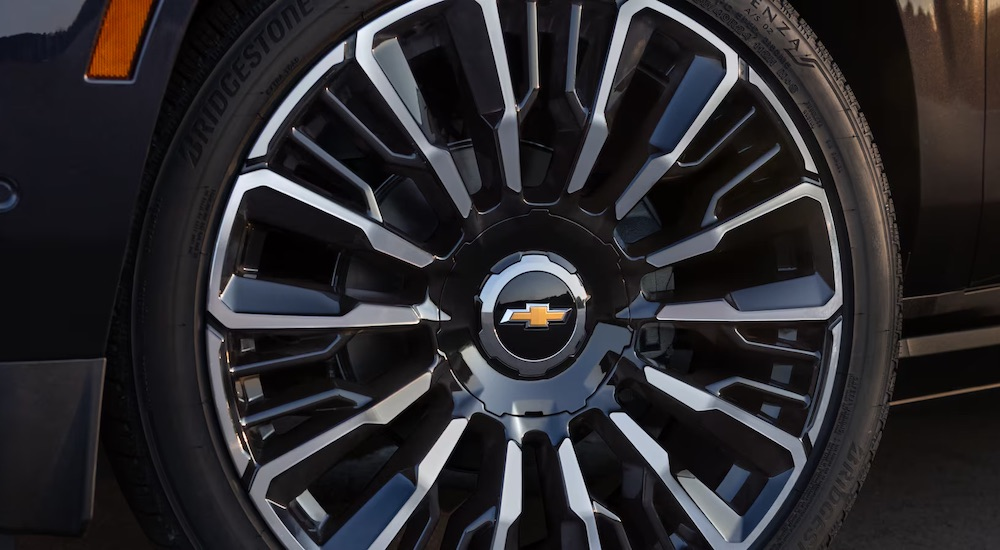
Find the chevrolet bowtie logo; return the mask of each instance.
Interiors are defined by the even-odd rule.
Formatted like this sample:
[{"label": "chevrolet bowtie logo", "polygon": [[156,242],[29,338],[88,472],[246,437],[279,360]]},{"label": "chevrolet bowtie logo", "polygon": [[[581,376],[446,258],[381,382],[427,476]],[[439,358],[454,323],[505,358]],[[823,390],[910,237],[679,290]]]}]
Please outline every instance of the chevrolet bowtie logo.
[{"label": "chevrolet bowtie logo", "polygon": [[550,323],[561,323],[565,321],[571,309],[550,309],[549,304],[544,304],[528,303],[524,309],[508,309],[501,320],[501,324],[517,322],[524,323],[527,328],[548,328]]}]

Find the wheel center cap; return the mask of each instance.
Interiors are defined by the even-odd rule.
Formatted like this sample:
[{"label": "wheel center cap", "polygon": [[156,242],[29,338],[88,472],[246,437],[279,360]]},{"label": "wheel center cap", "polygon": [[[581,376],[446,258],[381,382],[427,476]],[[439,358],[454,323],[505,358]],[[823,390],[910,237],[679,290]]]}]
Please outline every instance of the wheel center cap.
[{"label": "wheel center cap", "polygon": [[582,281],[571,264],[554,254],[526,253],[516,255],[499,263],[484,284],[479,297],[482,303],[480,340],[487,354],[512,369],[515,376],[533,378],[545,376],[579,351],[579,346],[585,335],[586,303],[589,298]]}]

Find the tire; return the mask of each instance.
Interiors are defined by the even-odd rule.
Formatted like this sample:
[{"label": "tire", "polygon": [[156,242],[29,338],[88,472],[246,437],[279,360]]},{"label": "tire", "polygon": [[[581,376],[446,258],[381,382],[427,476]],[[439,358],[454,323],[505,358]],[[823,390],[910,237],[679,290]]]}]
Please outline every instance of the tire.
[{"label": "tire", "polygon": [[[236,336],[249,334],[239,320],[230,322],[205,302],[212,302],[217,283],[212,271],[230,243],[225,232],[238,198],[240,175],[246,166],[261,166],[250,159],[259,146],[259,135],[300,81],[310,78],[310,70],[357,29],[399,4],[367,1],[352,3],[335,0],[214,0],[201,4],[188,32],[170,84],[153,143],[137,219],[133,253],[126,267],[128,274],[119,295],[117,313],[109,349],[110,364],[103,422],[104,444],[126,496],[147,534],[156,544],[167,547],[228,548],[281,547],[297,535],[281,532],[281,521],[298,521],[300,525],[312,525],[319,538],[340,536],[341,531],[329,526],[343,520],[315,520],[304,500],[290,500],[281,504],[293,511],[283,516],[265,510],[246,484],[251,483],[254,464],[265,452],[263,431],[245,432],[239,418],[251,425],[250,390],[247,385],[226,386],[229,370],[217,364],[220,346],[225,346],[222,361],[234,361],[230,368],[238,367],[234,343],[227,340],[230,328]],[[759,77],[760,90],[769,89],[793,122],[784,128],[793,143],[795,128],[801,133],[802,149],[783,147],[780,153],[815,159],[817,179],[822,183],[822,191],[808,191],[824,196],[829,206],[824,225],[831,236],[831,256],[839,260],[843,278],[832,283],[843,302],[823,322],[824,329],[817,338],[815,380],[802,387],[809,389],[801,426],[803,442],[809,436],[802,464],[795,460],[787,492],[770,507],[765,520],[746,528],[746,541],[733,534],[734,547],[828,548],[859,492],[881,437],[894,381],[900,323],[901,271],[894,214],[883,166],[869,128],[856,99],[828,53],[790,5],[782,0],[680,0],[667,3],[731,47]],[[543,323],[556,334],[566,319],[577,319],[588,335],[594,332],[593,320],[611,309],[595,291],[588,306],[579,305],[588,299],[572,291],[577,274],[590,285],[585,275],[598,269],[588,263],[630,265],[628,260],[620,259],[608,240],[595,244],[580,238],[577,244],[533,260],[560,266],[549,269],[572,290],[564,310],[545,305],[545,315],[563,315],[553,326]],[[506,380],[535,384],[572,372],[578,358],[586,356],[587,347],[572,340],[541,367],[524,367],[528,363],[539,365],[534,359],[527,360],[506,340],[494,345],[479,343],[482,353],[490,357],[487,363]],[[557,538],[563,546],[582,547],[597,537],[605,544],[616,537],[616,527],[633,525],[628,517],[616,523],[607,514],[584,517],[573,507],[571,489],[558,498],[564,498],[567,512],[561,516],[562,532]],[[642,372],[646,381],[660,378],[641,362],[665,362],[662,370],[672,377],[662,387],[675,387],[676,380],[695,380],[670,369],[671,362],[682,362],[680,355],[656,355],[646,349],[640,350],[637,337],[627,348],[636,352],[633,362],[620,363],[607,382],[619,402],[626,398],[617,392],[641,384]],[[560,444],[548,445],[529,433],[511,436],[512,425],[497,421],[513,440],[491,451],[511,457],[511,444],[534,456],[534,462],[557,473],[573,470]],[[443,246],[434,250],[434,257],[449,257],[453,265],[498,277],[522,260],[480,263],[462,250],[472,242],[471,237],[453,253]],[[440,287],[429,287],[426,294],[437,298],[437,312],[428,316],[414,304],[419,322],[445,326],[445,310],[457,321],[463,318],[448,308],[450,295],[459,284],[444,276]],[[662,530],[673,527],[671,544],[682,541],[695,547],[726,539],[693,531],[684,520],[669,520]],[[446,414],[450,421],[438,420],[429,404],[426,425],[414,424],[388,430],[394,438],[402,431],[421,432],[439,424],[444,435],[459,422],[457,412]],[[721,399],[731,387],[718,385],[717,400],[693,416],[748,408],[736,397]],[[670,325],[671,353],[685,345],[673,335],[687,331],[699,333],[684,322],[697,324],[698,319],[681,317]],[[539,234],[556,231],[550,219],[525,213],[519,222]],[[580,425],[590,421],[589,415],[577,412],[565,427],[575,445],[584,448]],[[624,292],[614,291],[614,304],[620,293],[629,304],[641,277],[623,266]],[[480,216],[482,227],[513,227],[500,222],[512,217],[501,208]],[[504,524],[509,537],[520,528],[523,541],[535,524],[527,512],[513,524]],[[660,337],[666,332],[655,318],[638,322],[629,314],[628,330],[638,333],[645,326],[656,326]],[[438,210],[456,195],[445,183],[446,190],[425,201]],[[492,527],[469,531],[474,548],[489,543]],[[657,509],[670,518],[683,516],[684,505],[668,500]],[[472,199],[472,218],[477,217],[478,200],[493,200],[487,181]],[[309,420],[332,418],[343,404],[338,401],[319,412],[309,412]],[[277,164],[278,139],[263,142],[269,164]],[[360,227],[356,214],[339,214],[338,223],[353,231]],[[231,307],[252,313],[257,308],[276,307],[273,300]],[[494,417],[503,418],[503,407],[476,393]],[[406,523],[398,540],[405,546],[419,540]],[[662,406],[637,388],[629,398]],[[666,408],[686,404],[686,392],[661,405]],[[303,296],[318,300],[334,291],[317,294],[314,281]],[[580,195],[598,200],[603,194],[592,190],[590,179]],[[615,440],[624,446],[638,431],[623,439],[608,435],[605,444],[613,449]],[[645,544],[655,535],[638,535],[629,526],[621,529]],[[556,400],[553,411],[586,410]],[[432,544],[457,540],[445,528]],[[479,420],[470,420],[459,427],[488,431]],[[476,243],[510,241],[505,232],[492,239],[477,238]],[[779,128],[782,120],[775,105],[775,117],[760,117]],[[333,200],[356,209],[351,201],[331,191]],[[646,419],[627,424],[641,430],[653,421]],[[464,223],[454,216],[442,218],[442,225]],[[595,407],[600,390],[585,399],[589,407]],[[739,216],[722,208],[718,221]],[[296,108],[288,116],[308,116],[305,108]],[[372,247],[379,251],[378,239],[365,232]],[[777,427],[779,421],[762,421],[760,412],[754,421]],[[463,376],[485,376],[470,366]],[[549,210],[572,221],[576,220],[553,206]],[[293,302],[301,294],[285,295],[282,304]],[[816,273],[826,269],[820,260],[814,260]],[[387,191],[373,200],[389,203]],[[351,246],[365,246],[364,237],[353,240]],[[588,473],[588,464],[576,464],[576,470]],[[759,113],[763,96],[754,91]],[[391,254],[398,259],[405,253],[396,247]],[[257,202],[246,209],[279,203]],[[363,412],[364,404],[354,398],[353,405]],[[435,374],[433,384],[449,384]],[[525,316],[524,327],[533,327],[534,321]],[[595,427],[592,432],[603,438],[603,428]],[[796,397],[786,387],[780,395]],[[679,413],[677,422],[684,423],[686,413]],[[318,227],[311,218],[300,223]],[[470,323],[479,323],[479,316],[465,319]],[[630,220],[636,210],[629,210],[624,218]],[[627,415],[640,416],[625,405]],[[631,242],[617,245],[631,251]],[[775,389],[759,390],[773,397]],[[674,297],[685,291],[668,289]],[[340,296],[337,307],[347,308]],[[508,173],[506,168],[495,168],[502,175]],[[494,323],[483,314],[482,323]],[[789,350],[771,350],[788,356]],[[314,90],[304,97],[319,97]],[[394,213],[385,207],[387,220]],[[413,477],[419,469],[415,468],[406,475]],[[504,156],[498,153],[497,162],[502,164]],[[616,357],[625,357],[620,346]],[[279,212],[283,206],[267,206]],[[712,339],[713,345],[729,345]],[[211,330],[221,335],[214,341]],[[598,235],[597,228],[585,234]],[[804,327],[798,333],[812,334]],[[679,269],[678,286],[684,272]],[[234,415],[227,425],[226,414]],[[486,295],[487,281],[480,295]],[[453,444],[465,446],[465,439]],[[510,191],[500,188],[499,196]],[[527,249],[523,255],[535,257]],[[536,204],[553,202],[539,199]],[[581,478],[584,488],[590,482]],[[345,541],[341,547],[354,547]]]}]

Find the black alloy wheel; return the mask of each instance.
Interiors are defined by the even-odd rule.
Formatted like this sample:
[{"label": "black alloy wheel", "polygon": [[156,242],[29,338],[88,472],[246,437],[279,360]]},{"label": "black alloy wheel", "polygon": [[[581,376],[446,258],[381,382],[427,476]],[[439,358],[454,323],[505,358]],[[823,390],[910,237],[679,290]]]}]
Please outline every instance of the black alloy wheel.
[{"label": "black alloy wheel", "polygon": [[755,2],[624,0],[417,0],[357,8],[320,0],[298,0],[207,12],[237,21],[207,53],[190,54],[195,72],[174,78],[194,90],[161,131],[170,147],[156,175],[138,254],[129,342],[135,354],[122,379],[137,388],[137,398],[122,398],[138,424],[157,486],[151,506],[164,518],[147,527],[153,536],[209,547],[271,545],[289,548],[756,548],[766,543],[825,545],[850,503],[830,500],[835,491],[856,493],[881,429],[894,366],[899,280],[891,206],[873,146],[862,139],[863,118],[845,105],[850,93],[787,5],[767,3],[805,37],[814,67],[796,68],[761,45],[773,41],[752,18]]}]

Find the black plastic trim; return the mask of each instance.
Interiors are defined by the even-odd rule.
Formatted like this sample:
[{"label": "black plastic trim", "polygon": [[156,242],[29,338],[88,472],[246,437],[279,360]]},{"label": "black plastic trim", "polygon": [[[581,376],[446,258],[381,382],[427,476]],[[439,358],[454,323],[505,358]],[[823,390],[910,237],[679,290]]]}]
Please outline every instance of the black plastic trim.
[{"label": "black plastic trim", "polygon": [[0,533],[40,533],[77,536],[84,530],[92,515],[102,393],[106,359],[94,359],[36,362],[0,362],[0,417],[4,422],[3,442],[0,446]]}]

